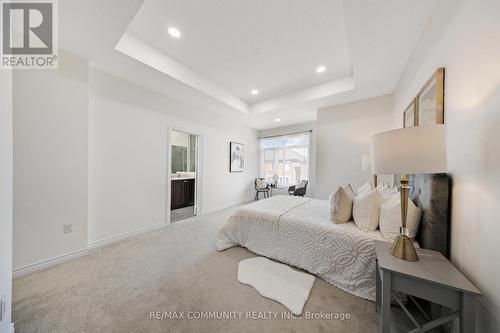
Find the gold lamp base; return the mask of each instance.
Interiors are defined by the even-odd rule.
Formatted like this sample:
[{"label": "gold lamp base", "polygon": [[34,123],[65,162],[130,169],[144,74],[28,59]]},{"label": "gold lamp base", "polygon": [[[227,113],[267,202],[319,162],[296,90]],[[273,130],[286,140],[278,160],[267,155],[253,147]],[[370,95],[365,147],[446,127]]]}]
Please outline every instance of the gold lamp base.
[{"label": "gold lamp base", "polygon": [[413,262],[418,261],[418,257],[412,240],[409,236],[408,230],[406,227],[407,217],[408,203],[408,199],[410,187],[408,179],[406,174],[402,174],[400,182],[401,210],[401,217],[402,225],[400,228],[400,234],[395,240],[390,250],[390,254],[400,259]]},{"label": "gold lamp base", "polygon": [[413,242],[410,237],[406,235],[400,234],[395,240],[390,250],[390,254],[394,256],[403,260],[414,262],[419,260],[418,256],[415,249]]}]

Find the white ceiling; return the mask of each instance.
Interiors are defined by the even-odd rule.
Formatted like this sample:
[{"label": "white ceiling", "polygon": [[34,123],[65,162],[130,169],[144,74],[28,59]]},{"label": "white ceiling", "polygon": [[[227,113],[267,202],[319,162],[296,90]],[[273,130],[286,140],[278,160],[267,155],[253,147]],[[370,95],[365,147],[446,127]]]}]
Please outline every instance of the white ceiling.
[{"label": "white ceiling", "polygon": [[[223,0],[201,1],[171,0],[146,0],[126,32],[139,38],[205,77],[212,82],[224,88],[234,96],[250,104],[259,102],[331,80],[349,76],[353,73],[346,39],[342,0],[316,1],[290,0],[257,0],[247,1]],[[167,32],[168,26],[176,26],[182,33],[182,37],[178,39],[172,38]],[[314,71],[320,65],[325,65],[328,69],[323,73],[319,74]],[[250,94],[251,90],[257,88],[260,93],[257,97]]]},{"label": "white ceiling", "polygon": [[[258,129],[268,128],[315,120],[317,109],[380,95],[391,93],[434,7],[436,0],[311,0],[307,1],[265,0],[246,1],[242,0],[85,0],[87,1],[60,1],[60,47],[90,60],[94,67],[191,105],[203,113],[208,111]],[[178,26],[183,36],[176,41],[165,32],[168,25]],[[329,68],[319,76],[314,70],[321,63]],[[261,92],[256,98],[248,93],[255,88]],[[275,118],[282,118],[280,123],[273,122]]]}]

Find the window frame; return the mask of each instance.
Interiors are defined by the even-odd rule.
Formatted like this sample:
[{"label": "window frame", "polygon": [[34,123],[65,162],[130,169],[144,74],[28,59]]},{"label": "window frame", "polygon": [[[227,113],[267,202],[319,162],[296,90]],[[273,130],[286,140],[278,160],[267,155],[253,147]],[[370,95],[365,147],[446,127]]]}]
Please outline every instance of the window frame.
[{"label": "window frame", "polygon": [[[305,163],[306,173],[305,177],[301,176],[298,177],[298,181],[305,180],[310,180],[311,170],[311,136],[312,130],[308,130],[308,131],[272,136],[263,137],[259,138],[259,150],[260,160],[259,171],[260,177],[266,178],[267,181],[274,181],[274,176],[278,175],[279,179],[277,184],[284,186],[291,186],[297,184],[297,179],[291,179],[287,177],[279,172],[280,165],[293,165],[293,159],[285,159],[287,151],[295,149],[305,149]],[[306,144],[278,145],[279,139],[289,140],[295,138],[301,138],[302,136],[307,142]],[[266,165],[271,164],[273,176],[268,177],[266,170]],[[266,159],[266,152],[272,152],[274,158],[271,160]],[[265,143],[274,140],[274,146],[265,148]],[[280,153],[284,155],[280,160]],[[291,171],[293,175],[296,171]],[[282,181],[287,178],[286,182]]]}]

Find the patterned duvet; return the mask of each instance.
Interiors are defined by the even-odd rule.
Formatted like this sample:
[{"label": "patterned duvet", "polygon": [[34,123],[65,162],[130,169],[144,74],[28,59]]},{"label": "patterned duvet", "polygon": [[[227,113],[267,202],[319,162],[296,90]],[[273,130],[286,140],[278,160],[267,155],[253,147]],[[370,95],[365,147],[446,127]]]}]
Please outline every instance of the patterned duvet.
[{"label": "patterned duvet", "polygon": [[373,239],[384,240],[379,231],[367,232],[358,229],[353,222],[342,224],[335,224],[330,221],[329,205],[327,201],[305,198],[282,196],[276,196],[244,206],[236,211],[218,233],[216,239],[216,249],[220,251],[236,246],[241,246],[258,255],[274,259],[303,269],[320,277],[337,287],[356,296],[373,301],[375,300],[375,253]]}]

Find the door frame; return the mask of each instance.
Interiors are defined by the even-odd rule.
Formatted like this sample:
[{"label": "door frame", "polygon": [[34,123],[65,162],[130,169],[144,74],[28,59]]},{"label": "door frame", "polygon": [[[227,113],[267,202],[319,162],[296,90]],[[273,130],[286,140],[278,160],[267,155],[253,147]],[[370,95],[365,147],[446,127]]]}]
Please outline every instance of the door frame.
[{"label": "door frame", "polygon": [[181,132],[196,136],[196,143],[197,147],[196,152],[195,187],[194,210],[195,216],[201,215],[202,211],[202,173],[203,167],[202,163],[203,159],[202,157],[203,149],[203,136],[196,131],[193,130],[175,126],[167,125],[168,129],[167,142],[168,149],[167,150],[167,183],[166,190],[167,188],[166,205],[166,224],[171,224],[171,185],[172,163],[171,165],[172,157],[172,145],[173,131]]}]

